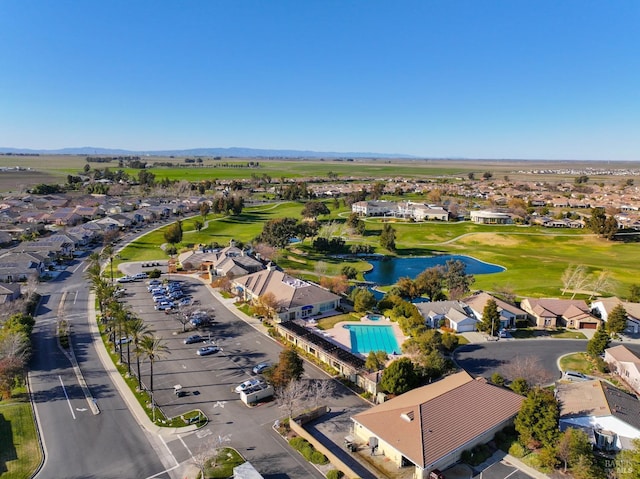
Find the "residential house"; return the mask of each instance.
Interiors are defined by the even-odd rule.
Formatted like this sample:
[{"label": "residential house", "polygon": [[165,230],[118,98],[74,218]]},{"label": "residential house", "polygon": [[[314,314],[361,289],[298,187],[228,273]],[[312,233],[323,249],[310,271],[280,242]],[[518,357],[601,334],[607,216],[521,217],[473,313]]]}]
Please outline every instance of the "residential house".
[{"label": "residential house", "polygon": [[528,317],[527,312],[514,305],[493,296],[485,292],[480,292],[470,297],[462,300],[472,311],[476,319],[482,321],[484,309],[489,301],[493,299],[496,303],[498,311],[500,315],[500,328],[504,329],[515,328],[518,321],[527,321]]},{"label": "residential house", "polygon": [[450,328],[458,333],[475,331],[477,326],[478,321],[473,312],[466,304],[460,301],[435,301],[433,302],[416,303],[415,305],[425,319],[427,325],[433,328],[444,327]]},{"label": "residential house", "polygon": [[235,242],[232,240],[230,246],[209,254],[211,257],[209,270],[212,276],[225,276],[231,278],[238,277],[257,272],[265,269],[265,265],[260,261],[249,254],[244,250],[235,246]]},{"label": "residential house", "polygon": [[18,283],[0,283],[0,304],[4,304],[8,302],[13,301],[19,298],[21,293],[21,285]]},{"label": "residential house", "polygon": [[33,252],[41,254],[43,257],[47,257],[53,259],[59,259],[72,256],[73,252],[75,249],[74,241],[62,235],[52,235],[54,236],[40,238],[35,241],[22,242],[16,249],[16,251],[23,252]]},{"label": "residential house", "polygon": [[351,417],[353,424],[353,436],[356,442],[377,447],[376,454],[382,454],[399,468],[414,468],[413,478],[427,478],[433,469],[443,469],[459,461],[463,452],[492,440],[496,433],[512,423],[513,419],[520,409],[523,397],[509,390],[488,383],[482,378],[474,379],[466,372],[462,371],[425,386],[410,391]]},{"label": "residential house", "polygon": [[295,278],[272,267],[269,267],[265,270],[236,278],[233,281],[234,286],[245,301],[254,301],[266,294],[271,293],[278,305],[276,313],[282,321],[307,318],[313,316],[330,313],[336,310],[340,303],[340,297],[321,287],[312,283]]},{"label": "residential house", "polygon": [[623,306],[627,314],[627,325],[624,332],[628,334],[640,334],[640,303],[625,302],[616,297],[611,297],[609,298],[601,298],[591,303],[591,310],[605,322],[608,320],[608,316],[615,307],[619,305]]},{"label": "residential house", "polygon": [[614,387],[606,382],[598,380],[588,381],[562,382],[556,383],[556,397],[561,405],[559,425],[562,431],[569,427],[582,429],[588,434],[593,444],[597,447],[604,450],[618,450],[632,448],[632,439],[640,439],[640,401],[634,396]]},{"label": "residential house", "polygon": [[591,314],[589,309],[584,300],[576,300],[547,298],[543,299],[533,298],[524,298],[521,303],[521,308],[533,317],[536,327],[541,328],[548,328],[565,327],[571,329],[596,329],[603,322]]},{"label": "residential house", "polygon": [[623,345],[620,345],[605,349],[604,361],[608,363],[610,371],[616,374],[638,394],[640,394],[640,357],[639,357]]},{"label": "residential house", "polygon": [[53,211],[48,215],[47,220],[50,223],[55,224],[61,226],[75,226],[83,221],[83,217],[76,212],[74,207],[62,207],[64,208],[59,208]]},{"label": "residential house", "polygon": [[21,281],[25,281],[29,278],[35,276],[39,276],[45,272],[46,268],[44,257],[36,253],[29,253],[9,252],[0,256],[0,282],[5,283],[9,283]]}]

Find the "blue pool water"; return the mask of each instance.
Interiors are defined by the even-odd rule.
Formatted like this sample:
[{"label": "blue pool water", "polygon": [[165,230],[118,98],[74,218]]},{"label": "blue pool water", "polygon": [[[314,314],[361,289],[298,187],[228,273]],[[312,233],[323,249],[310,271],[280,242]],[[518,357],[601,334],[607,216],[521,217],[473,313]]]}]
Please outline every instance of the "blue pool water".
[{"label": "blue pool water", "polygon": [[384,316],[380,314],[369,314],[365,317],[371,321],[378,321],[384,318]]},{"label": "blue pool water", "polygon": [[400,277],[409,277],[413,279],[426,269],[439,265],[445,266],[448,260],[461,260],[466,266],[466,273],[475,275],[496,273],[504,271],[504,267],[483,262],[469,256],[453,255],[440,255],[431,257],[392,258],[383,260],[372,260],[373,269],[363,275],[366,280],[379,285],[391,285],[396,283]]},{"label": "blue pool water", "polygon": [[354,354],[367,354],[371,351],[384,351],[390,354],[400,354],[401,350],[395,337],[391,326],[386,325],[382,326],[374,325],[349,324],[342,326],[350,331],[351,349]]}]

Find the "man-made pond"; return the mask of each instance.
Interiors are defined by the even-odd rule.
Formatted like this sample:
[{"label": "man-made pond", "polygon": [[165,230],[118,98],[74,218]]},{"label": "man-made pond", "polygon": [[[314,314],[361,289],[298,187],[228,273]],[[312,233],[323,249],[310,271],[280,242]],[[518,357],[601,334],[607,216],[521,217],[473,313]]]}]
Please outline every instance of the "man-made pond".
[{"label": "man-made pond", "polygon": [[458,260],[463,262],[466,266],[466,273],[475,275],[497,273],[504,271],[504,267],[483,262],[469,256],[455,255],[441,255],[429,257],[415,257],[393,258],[381,260],[369,260],[374,267],[371,271],[364,274],[365,280],[382,286],[395,284],[400,277],[409,277],[413,279],[426,269],[439,265],[445,266],[447,261],[452,260]]}]

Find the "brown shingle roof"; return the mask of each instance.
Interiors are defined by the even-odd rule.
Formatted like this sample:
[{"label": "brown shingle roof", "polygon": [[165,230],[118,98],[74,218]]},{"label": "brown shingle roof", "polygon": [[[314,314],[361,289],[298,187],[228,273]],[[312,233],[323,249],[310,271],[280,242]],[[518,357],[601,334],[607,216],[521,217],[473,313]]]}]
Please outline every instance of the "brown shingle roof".
[{"label": "brown shingle roof", "polygon": [[[508,420],[517,414],[524,398],[508,390],[491,385],[482,380],[474,380],[467,372],[460,372],[435,383],[411,391],[353,417],[353,420],[361,424],[386,442],[392,445],[405,456],[420,467],[424,469],[454,451],[460,448],[488,430]],[[406,420],[413,413],[414,420]]]}]

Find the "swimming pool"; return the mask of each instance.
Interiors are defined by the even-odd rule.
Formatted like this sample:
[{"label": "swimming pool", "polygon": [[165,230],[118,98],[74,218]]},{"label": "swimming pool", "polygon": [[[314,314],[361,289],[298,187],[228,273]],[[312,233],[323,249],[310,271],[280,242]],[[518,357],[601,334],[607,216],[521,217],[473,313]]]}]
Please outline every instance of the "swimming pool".
[{"label": "swimming pool", "polygon": [[390,354],[400,354],[401,350],[393,332],[393,327],[389,325],[373,325],[351,324],[347,324],[342,326],[350,332],[351,350],[353,354],[367,354],[371,351],[384,351]]},{"label": "swimming pool", "polygon": [[371,313],[373,314],[367,314],[366,317],[368,320],[373,321],[377,321],[381,320],[385,318],[384,315],[380,314],[375,314]]}]

